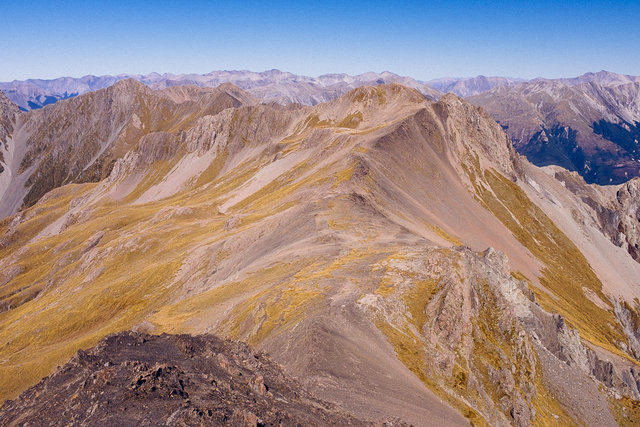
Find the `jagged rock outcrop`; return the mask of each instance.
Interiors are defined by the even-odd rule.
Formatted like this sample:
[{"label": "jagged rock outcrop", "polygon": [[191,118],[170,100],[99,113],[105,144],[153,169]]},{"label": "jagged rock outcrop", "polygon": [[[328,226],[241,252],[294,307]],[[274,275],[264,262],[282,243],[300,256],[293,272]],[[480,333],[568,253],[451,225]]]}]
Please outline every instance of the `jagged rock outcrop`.
[{"label": "jagged rock outcrop", "polygon": [[[577,416],[588,425],[615,425],[607,400],[598,393],[596,385],[587,382],[580,401],[572,402],[581,409],[560,406],[546,395],[546,388],[556,388],[570,376],[586,375],[612,390],[622,390],[638,399],[640,391],[634,380],[640,372],[632,363],[621,369],[600,359],[597,354],[581,342],[579,333],[567,326],[561,316],[551,314],[542,309],[525,282],[509,274],[507,257],[491,248],[478,254],[462,246],[450,250],[424,250],[406,254],[401,258],[382,265],[389,275],[384,286],[360,299],[359,303],[382,328],[395,347],[401,360],[412,360],[411,368],[420,377],[428,378],[446,399],[457,395],[459,408],[473,421],[479,415],[491,425],[544,425],[558,422],[565,423]],[[542,351],[553,355],[573,369],[562,376],[549,376],[547,362],[541,362],[538,355]],[[420,352],[421,358],[412,358],[412,352]]]},{"label": "jagged rock outcrop", "polygon": [[616,211],[618,212],[619,220],[617,230],[623,237],[625,243],[629,254],[640,263],[640,179],[634,179],[623,185],[617,192],[616,197],[617,204]]},{"label": "jagged rock outcrop", "polygon": [[[246,344],[220,339],[212,335],[191,336],[185,335],[148,335],[143,333],[125,332],[107,337],[94,348],[85,351],[81,350],[67,363],[15,400],[6,402],[0,409],[0,418],[5,426],[22,425],[193,425],[197,424],[243,426],[349,425],[354,426],[373,425],[342,412],[334,406],[317,399],[287,374],[264,353],[252,351]],[[388,421],[378,425],[404,425],[399,422]]]}]

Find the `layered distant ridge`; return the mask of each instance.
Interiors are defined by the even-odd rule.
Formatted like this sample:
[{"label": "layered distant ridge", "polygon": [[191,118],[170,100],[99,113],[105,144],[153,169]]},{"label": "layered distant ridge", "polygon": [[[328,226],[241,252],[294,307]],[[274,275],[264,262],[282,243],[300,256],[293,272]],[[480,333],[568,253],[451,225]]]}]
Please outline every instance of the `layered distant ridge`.
[{"label": "layered distant ridge", "polygon": [[524,79],[510,78],[506,77],[492,76],[487,77],[481,75],[476,77],[464,78],[443,78],[427,81],[426,83],[432,86],[436,89],[444,93],[454,93],[459,96],[466,97],[479,94],[490,90],[499,86],[512,86],[525,81]]},{"label": "layered distant ridge", "polygon": [[134,79],[155,89],[161,89],[173,86],[190,85],[202,87],[216,87],[224,83],[231,83],[249,92],[264,102],[295,103],[313,105],[334,99],[354,88],[359,86],[389,83],[398,83],[417,89],[427,96],[434,99],[440,96],[441,92],[428,85],[409,77],[403,77],[389,72],[377,73],[371,72],[353,76],[346,74],[328,74],[317,77],[302,76],[276,70],[254,72],[246,71],[214,71],[204,74],[164,74],[152,73],[145,75],[124,74],[115,76],[86,76],[79,78],[64,77],[52,80],[34,79],[0,83],[0,88],[10,99],[24,110],[37,109],[50,104],[85,93],[108,87],[121,80]]}]

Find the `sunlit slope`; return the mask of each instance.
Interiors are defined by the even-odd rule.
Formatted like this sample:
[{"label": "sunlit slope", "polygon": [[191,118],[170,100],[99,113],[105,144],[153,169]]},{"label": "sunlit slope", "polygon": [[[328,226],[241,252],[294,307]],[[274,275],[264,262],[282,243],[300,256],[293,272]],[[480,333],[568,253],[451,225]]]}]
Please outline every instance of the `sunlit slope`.
[{"label": "sunlit slope", "polygon": [[[632,342],[613,308],[601,308],[582,288],[609,302],[598,277],[578,248],[514,182],[522,180],[521,164],[499,126],[480,110],[449,94],[436,104],[426,101],[418,92],[396,85],[357,89],[332,102],[312,107],[267,105],[241,106],[198,118],[175,137],[165,131],[146,134],[115,162],[108,177],[96,183],[65,185],[48,193],[31,207],[0,222],[0,388],[3,398],[13,397],[70,357],[79,348],[92,345],[108,333],[133,328],[157,332],[214,332],[264,348],[324,398],[340,402],[346,409],[368,416],[394,415],[419,424],[429,419],[437,423],[505,424],[515,422],[542,424],[560,419],[568,423],[597,415],[571,412],[571,403],[553,395],[539,351],[549,352],[559,361],[575,361],[572,373],[595,391],[589,403],[605,424],[614,419],[605,396],[588,375],[635,399],[638,390],[624,382],[624,375],[634,368]],[[616,358],[609,383],[589,371],[604,357]],[[607,352],[597,355],[581,342],[580,336]],[[561,313],[565,322],[550,313]]]},{"label": "sunlit slope", "polygon": [[99,181],[109,175],[114,164],[144,137],[154,133],[163,133],[166,137],[179,140],[182,132],[188,130],[198,118],[217,113],[227,108],[256,103],[253,97],[232,85],[223,85],[218,88],[199,88],[190,86],[154,91],[139,82],[130,79],[121,81],[110,87],[17,116],[11,133],[0,153],[5,150],[5,170],[0,172],[0,217],[4,217],[33,204],[49,191],[62,185],[71,183]]}]

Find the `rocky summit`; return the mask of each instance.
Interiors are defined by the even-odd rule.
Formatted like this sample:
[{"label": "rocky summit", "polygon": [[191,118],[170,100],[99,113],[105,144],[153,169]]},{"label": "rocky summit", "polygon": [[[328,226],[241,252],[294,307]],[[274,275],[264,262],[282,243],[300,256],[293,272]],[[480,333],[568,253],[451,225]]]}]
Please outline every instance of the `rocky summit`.
[{"label": "rocky summit", "polygon": [[[94,348],[86,352],[81,350],[67,363],[14,401],[7,401],[0,410],[0,418],[4,425],[205,425],[269,426],[326,425],[360,426],[373,425],[339,412],[329,404],[319,401],[283,372],[282,368],[263,353],[254,353],[246,344],[222,340],[212,335],[152,335],[128,332],[108,336]],[[402,425],[389,420],[378,425]]]},{"label": "rocky summit", "polygon": [[[382,423],[424,425],[637,425],[640,420],[640,288],[638,178],[607,186],[587,183],[581,174],[556,165],[537,166],[515,151],[512,139],[487,111],[451,93],[434,100],[415,88],[395,83],[359,86],[317,105],[268,102],[228,82],[213,89],[190,85],[154,89],[127,78],[108,87],[24,113],[8,101],[2,102],[4,167],[0,181],[0,398],[7,400],[0,415],[13,423],[37,413],[73,423],[191,423],[308,424]],[[243,341],[251,346],[223,341],[204,334]]]}]

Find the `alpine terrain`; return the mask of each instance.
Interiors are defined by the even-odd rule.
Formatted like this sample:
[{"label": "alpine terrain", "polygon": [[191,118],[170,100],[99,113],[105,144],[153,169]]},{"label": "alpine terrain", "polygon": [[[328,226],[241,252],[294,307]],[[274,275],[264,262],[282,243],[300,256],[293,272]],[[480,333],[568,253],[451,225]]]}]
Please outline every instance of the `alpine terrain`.
[{"label": "alpine terrain", "polygon": [[139,81],[155,89],[162,89],[173,86],[192,85],[203,87],[216,87],[224,83],[231,83],[249,92],[261,100],[268,102],[272,101],[285,104],[294,103],[313,105],[334,99],[356,87],[367,85],[374,85],[386,83],[399,83],[419,90],[428,97],[435,99],[442,95],[436,88],[409,77],[404,77],[388,72],[377,73],[371,72],[353,76],[346,74],[327,74],[316,77],[302,76],[274,69],[262,72],[240,71],[214,71],[204,74],[189,74],[153,73],[142,75],[133,75],[129,74],[96,76],[88,75],[80,78],[64,77],[52,80],[34,79],[23,81],[0,82],[0,90],[23,110],[37,109],[49,104],[85,93],[108,87],[119,81],[131,78]]},{"label": "alpine terrain", "polygon": [[[470,99],[490,112],[450,93],[436,98],[417,85],[372,82],[353,88],[336,76],[340,89],[302,105],[228,83],[213,87],[198,84],[149,86],[131,79],[27,112],[4,97],[0,98],[0,394],[0,424],[19,425],[35,420],[72,425],[109,423],[275,425],[637,425],[640,419],[640,178],[630,179],[635,152],[605,137],[620,128],[632,135],[637,111],[637,82],[611,86],[590,82],[573,85],[537,81],[496,88]],[[586,155],[597,149],[617,157],[613,185],[590,184],[606,166],[592,159],[588,171],[570,158],[558,165],[545,160],[554,135],[564,128]],[[298,82],[291,85],[291,100],[312,96]],[[531,147],[532,163],[515,151]],[[481,98],[491,93],[512,105]],[[556,159],[574,150],[553,150]],[[586,136],[595,121],[601,131]]]},{"label": "alpine terrain", "polygon": [[512,86],[503,85],[486,92],[470,97],[469,101],[484,108],[501,124],[512,139],[518,152],[525,155],[530,161],[539,166],[558,165],[579,173],[590,183],[609,184],[620,184],[640,175],[640,77],[628,76],[603,71],[598,73],[589,73],[573,79],[537,79]]},{"label": "alpine terrain", "polygon": [[129,78],[137,80],[154,89],[185,85],[204,87],[216,87],[225,83],[230,83],[248,92],[261,102],[275,102],[285,105],[293,103],[312,105],[333,100],[353,89],[360,86],[396,83],[416,89],[432,100],[437,100],[446,93],[454,93],[487,110],[503,127],[514,143],[516,150],[538,166],[557,165],[579,173],[588,183],[620,184],[640,175],[640,150],[637,141],[640,136],[638,104],[640,77],[607,72],[589,73],[573,78],[547,79],[539,78],[528,81],[516,78],[479,76],[467,78],[440,78],[425,82],[388,72],[377,73],[371,72],[353,76],[345,74],[327,74],[316,77],[303,76],[277,70],[260,72],[242,71],[214,71],[204,74],[158,74],[132,75],[128,74],[97,76],[89,75],[79,78],[64,77],[52,80],[33,79],[0,83],[0,89],[25,112],[85,93],[108,87],[119,81]]}]

